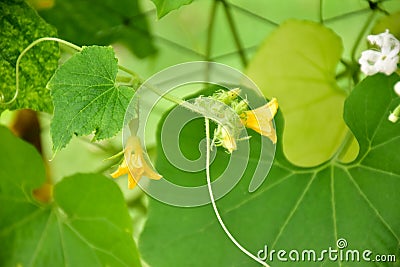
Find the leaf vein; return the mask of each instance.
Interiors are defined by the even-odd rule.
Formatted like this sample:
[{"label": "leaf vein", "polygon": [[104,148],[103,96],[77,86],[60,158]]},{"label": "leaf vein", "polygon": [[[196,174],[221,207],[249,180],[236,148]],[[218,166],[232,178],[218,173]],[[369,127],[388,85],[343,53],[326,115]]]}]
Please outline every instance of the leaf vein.
[{"label": "leaf vein", "polygon": [[294,206],[290,212],[288,216],[283,224],[279,230],[279,231],[275,239],[272,244],[272,246],[273,248],[276,244],[281,235],[295,213],[297,209],[300,205],[305,196],[309,189],[312,183],[317,175],[317,172],[314,172],[302,193]]},{"label": "leaf vein", "polygon": [[396,238],[397,242],[400,242],[400,240],[399,238],[388,223],[386,221],[379,212],[379,210],[378,210],[367,196],[360,187],[358,183],[357,183],[352,175],[347,168],[343,168],[344,170],[348,175],[349,179],[353,184],[359,193],[360,195],[366,202],[369,206],[374,212],[376,216],[386,228],[390,231],[392,235]]}]

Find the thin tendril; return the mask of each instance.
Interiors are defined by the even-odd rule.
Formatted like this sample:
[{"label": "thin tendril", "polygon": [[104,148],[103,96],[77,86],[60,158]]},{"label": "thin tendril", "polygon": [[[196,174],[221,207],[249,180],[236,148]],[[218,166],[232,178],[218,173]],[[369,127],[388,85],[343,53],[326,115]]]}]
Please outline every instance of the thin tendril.
[{"label": "thin tendril", "polygon": [[216,216],[220,225],[225,233],[234,244],[244,253],[248,256],[262,265],[266,267],[270,267],[268,264],[255,256],[239,244],[237,240],[233,237],[225,225],[220,215],[215,202],[211,186],[210,175],[210,168],[209,170],[210,162],[210,135],[209,118],[205,117],[206,139],[206,176],[208,189],[213,209]]},{"label": "thin tendril", "polygon": [[76,45],[64,40],[58,38],[52,37],[44,37],[38,39],[34,41],[25,48],[20,54],[17,59],[16,64],[15,70],[16,80],[15,78],[16,84],[16,90],[12,99],[4,103],[5,99],[3,92],[0,92],[0,104],[3,105],[8,105],[14,102],[18,96],[19,92],[19,68],[20,62],[22,58],[31,48],[40,43],[46,41],[55,41],[59,43],[61,43],[78,51],[82,51],[82,48]]},{"label": "thin tendril", "polygon": [[[21,60],[26,53],[36,45],[42,42],[49,41],[54,41],[65,45],[77,51],[81,52],[83,48],[76,45],[65,40],[54,37],[44,37],[38,39],[34,41],[25,48],[20,54],[17,59],[16,64],[15,72],[16,76],[16,90],[12,99],[6,102],[5,103],[5,98],[3,92],[0,92],[0,105],[8,105],[14,102],[18,96],[19,92],[19,67]],[[168,94],[164,94],[157,89],[150,85],[146,84],[146,87],[164,98],[177,104],[185,107],[193,111],[198,112],[196,108],[191,105],[183,100],[174,96]],[[135,79],[141,80],[139,76],[134,72],[124,66],[118,65],[119,69],[129,74]]]}]

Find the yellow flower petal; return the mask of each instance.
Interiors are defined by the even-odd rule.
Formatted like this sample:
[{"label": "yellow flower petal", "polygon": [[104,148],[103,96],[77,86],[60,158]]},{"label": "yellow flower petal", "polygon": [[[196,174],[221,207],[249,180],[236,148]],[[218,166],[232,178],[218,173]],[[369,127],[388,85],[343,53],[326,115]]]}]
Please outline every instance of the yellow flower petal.
[{"label": "yellow flower petal", "polygon": [[144,168],[144,173],[143,175],[149,178],[154,180],[158,180],[162,178],[162,176],[151,169],[149,166],[145,165]]},{"label": "yellow flower petal", "polygon": [[126,163],[126,162],[125,158],[122,163],[120,164],[122,165],[119,165],[117,170],[111,174],[112,179],[113,178],[117,178],[122,175],[127,174],[129,171],[128,167]]},{"label": "yellow flower petal", "polygon": [[136,186],[138,181],[137,182],[131,174],[130,172],[128,175],[128,189],[132,189]]},{"label": "yellow flower petal", "polygon": [[[135,136],[131,136],[128,140],[125,149],[124,153],[125,158],[121,164],[115,172],[110,175],[115,178],[128,173],[128,188],[130,189],[134,188],[141,178],[143,176],[153,179],[158,180],[163,177],[155,172],[147,163],[144,158],[142,147],[141,147],[139,138]],[[134,154],[131,153],[134,151]]]},{"label": "yellow flower petal", "polygon": [[274,98],[263,106],[253,110],[245,111],[242,116],[241,120],[245,127],[249,128],[254,130],[260,134],[267,137],[275,144],[277,140],[276,132],[273,126],[272,121],[276,113],[278,108],[278,101]]},{"label": "yellow flower petal", "polygon": [[152,179],[158,180],[163,177],[157,173],[149,166],[144,158],[142,147],[141,147],[139,138],[135,137],[132,138],[127,141],[130,142],[135,153],[131,158],[129,166],[130,168],[134,173],[135,177],[138,177],[145,176]]}]

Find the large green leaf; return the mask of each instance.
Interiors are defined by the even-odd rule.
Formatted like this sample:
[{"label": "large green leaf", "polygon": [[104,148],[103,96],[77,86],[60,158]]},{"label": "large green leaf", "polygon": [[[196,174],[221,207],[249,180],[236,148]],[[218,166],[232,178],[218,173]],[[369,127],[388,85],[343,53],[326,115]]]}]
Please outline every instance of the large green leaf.
[{"label": "large green leaf", "polygon": [[121,192],[116,184],[103,176],[95,174],[79,174],[65,178],[54,187],[54,201],[50,204],[39,203],[32,195],[32,191],[40,186],[45,180],[45,169],[41,158],[34,148],[12,135],[9,130],[0,126],[0,153],[8,158],[0,160],[0,197],[1,201],[0,216],[0,243],[2,244],[0,252],[0,265],[5,267],[11,266],[141,266],[135,244],[132,237],[132,229],[130,217]]},{"label": "large green leaf", "polygon": [[[281,109],[285,115],[284,151],[290,161],[302,166],[313,166],[321,163],[329,159],[338,147],[346,132],[346,127],[341,114],[345,97],[344,93],[338,86],[335,79],[336,68],[342,53],[342,46],[341,39],[334,32],[320,24],[308,21],[290,20],[284,23],[267,38],[254,57],[248,68],[247,73],[256,83],[267,97],[277,97]],[[330,126],[326,127],[328,121]]]},{"label": "large green leaf", "polygon": [[[365,80],[355,88],[345,103],[344,118],[360,144],[360,153],[352,163],[344,164],[334,158],[322,165],[311,168],[302,168],[292,165],[284,155],[282,145],[282,135],[283,121],[279,112],[276,122],[279,135],[276,157],[269,175],[263,185],[254,193],[248,193],[248,186],[257,162],[252,154],[249,159],[246,171],[239,184],[227,195],[216,203],[227,226],[242,245],[254,254],[268,245],[269,251],[284,249],[288,252],[294,248],[301,252],[306,249],[315,249],[319,256],[323,250],[336,249],[336,241],[341,238],[346,238],[348,246],[342,251],[353,250],[369,250],[373,252],[371,258],[378,254],[395,254],[399,259],[400,223],[400,167],[399,163],[400,131],[400,124],[393,124],[387,120],[389,113],[400,101],[393,91],[393,84],[400,79],[398,75],[376,75]],[[238,250],[225,235],[219,225],[210,205],[194,208],[178,208],[150,199],[148,220],[140,240],[140,250],[144,259],[153,267],[172,266],[258,266],[260,265]],[[377,264],[376,262],[349,262],[329,261],[327,253],[323,262],[279,262],[275,255],[274,261],[269,263],[274,266],[399,266],[394,263]],[[180,136],[182,140],[181,145],[187,148],[197,148],[200,135],[204,126],[199,122],[196,126],[192,124],[187,132],[182,131]],[[164,177],[170,177],[177,173],[159,149],[157,169]],[[192,173],[181,173],[180,179],[190,180],[194,177]],[[211,174],[221,171],[220,164],[212,164]],[[258,140],[252,137],[250,145],[258,147]],[[204,171],[194,176],[205,181]],[[331,128],[328,121],[325,126]]]},{"label": "large green leaf", "polygon": [[54,116],[51,125],[51,132],[53,143],[53,150],[57,151],[65,146],[71,139],[74,134],[78,136],[87,135],[95,131],[94,138],[98,140],[109,138],[113,136],[122,129],[125,113],[132,97],[134,94],[134,89],[127,86],[120,86],[116,84],[116,78],[118,70],[117,60],[111,47],[92,46],[83,48],[82,52],[78,53],[73,56],[59,68],[49,82],[48,87],[51,91],[54,104]]},{"label": "large green leaf", "polygon": [[[35,11],[22,0],[5,0],[0,2],[0,70],[1,76],[0,93],[4,94],[4,98],[5,102],[10,101],[14,96],[16,89],[15,70],[17,58],[26,47],[35,40],[42,37],[51,36],[56,36],[56,31],[41,18],[37,14]],[[6,109],[14,109],[29,108],[39,111],[52,112],[52,104],[50,93],[46,88],[46,84],[57,67],[59,54],[58,47],[55,43],[48,42],[39,44],[29,51],[22,59],[20,66],[20,74],[19,91],[18,96],[14,102],[8,105],[2,105],[0,102],[0,113]]]},{"label": "large green leaf", "polygon": [[148,25],[146,15],[141,11],[137,0],[122,0],[118,1],[108,0],[97,1],[91,0],[79,0],[61,1],[56,1],[52,8],[40,11],[40,15],[44,17],[47,21],[57,27],[58,31],[60,37],[80,45],[108,45],[116,42],[120,42],[124,44],[139,57],[144,57],[156,52],[152,42],[152,37]]},{"label": "large green leaf", "polygon": [[179,8],[184,5],[187,5],[194,1],[192,0],[152,0],[156,6],[157,10],[157,14],[159,18],[163,17],[164,16],[170,12]]}]

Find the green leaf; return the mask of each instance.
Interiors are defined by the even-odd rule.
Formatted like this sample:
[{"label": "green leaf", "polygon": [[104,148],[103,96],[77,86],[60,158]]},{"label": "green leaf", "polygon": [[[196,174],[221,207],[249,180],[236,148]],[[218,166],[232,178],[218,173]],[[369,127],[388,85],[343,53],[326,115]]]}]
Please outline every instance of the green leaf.
[{"label": "green leaf", "polygon": [[[122,129],[125,113],[130,102],[134,94],[134,89],[127,86],[120,86],[116,84],[116,77],[118,70],[117,60],[111,47],[92,46],[83,48],[82,52],[76,54],[63,64],[59,68],[51,79],[48,84],[48,88],[51,89],[54,105],[54,116],[51,125],[51,132],[53,143],[53,150],[57,151],[66,146],[74,134],[78,136],[87,135],[95,132],[94,139],[99,140],[112,137]],[[134,115],[131,113],[127,113],[128,119]]]},{"label": "green leaf", "polygon": [[0,241],[2,245],[0,252],[0,265],[5,267],[10,266],[141,266],[137,250],[132,237],[132,225],[122,193],[115,183],[101,175],[95,174],[79,174],[65,178],[54,187],[54,201],[50,204],[40,203],[33,198],[32,191],[45,182],[45,169],[41,158],[34,148],[12,135],[9,130],[0,126],[0,153],[7,156],[7,160],[0,161],[0,197],[1,201],[0,216]]},{"label": "green leaf", "polygon": [[158,18],[161,18],[166,15],[170,12],[179,8],[184,5],[187,5],[193,2],[193,0],[152,0],[152,2],[156,5]]},{"label": "green leaf", "polygon": [[68,1],[56,1],[53,7],[49,9],[40,11],[40,15],[45,18],[48,22],[57,27],[60,38],[68,40],[81,46],[88,45],[109,45],[116,42],[120,42],[124,44],[134,53],[139,57],[144,57],[155,53],[156,49],[153,45],[153,39],[149,29],[146,16],[141,10],[137,0],[123,0],[117,1],[109,0],[97,1],[93,0],[89,1],[72,0]]},{"label": "green leaf", "polygon": [[[400,79],[399,75],[377,75],[366,79],[351,93],[346,101],[344,109],[344,118],[360,144],[360,152],[356,160],[348,164],[341,163],[335,158],[315,168],[299,168],[289,162],[284,155],[282,145],[282,135],[283,121],[279,112],[276,120],[279,136],[275,161],[268,177],[262,186],[254,193],[248,193],[248,187],[257,163],[252,152],[248,161],[242,164],[248,164],[245,173],[238,185],[228,194],[216,202],[222,217],[227,227],[238,241],[255,255],[267,245],[269,251],[284,249],[288,252],[294,249],[301,251],[307,249],[314,249],[318,255],[325,249],[337,249],[336,242],[339,238],[345,238],[348,244],[346,250],[371,250],[374,256],[378,254],[393,254],[400,258],[399,242],[400,238],[400,167],[399,163],[400,125],[389,122],[387,117],[400,101],[393,91],[393,85]],[[261,266],[241,252],[225,235],[219,225],[210,205],[193,208],[179,208],[163,204],[150,198],[148,220],[140,239],[140,250],[145,261],[152,267],[173,266]],[[298,261],[280,262],[275,255],[274,262],[269,262],[271,266],[376,266],[376,262],[349,262],[329,261],[327,253],[323,262]],[[186,148],[198,148],[198,133],[204,131],[204,126],[199,122],[196,127],[192,124],[186,133],[182,131],[180,144]],[[166,178],[176,175],[176,171],[163,155],[161,146],[158,147],[157,170]],[[181,173],[179,179],[205,179],[205,173]],[[220,164],[212,164],[211,174],[221,171]],[[251,138],[251,145],[258,149],[258,138]],[[378,266],[398,266],[390,262]]]},{"label": "green leaf", "polygon": [[[290,20],[284,23],[267,38],[250,63],[247,72],[267,97],[276,97],[285,116],[284,150],[289,160],[296,164],[303,166],[314,166],[328,160],[338,148],[347,130],[341,114],[346,94],[338,87],[335,79],[336,67],[340,59],[343,50],[341,40],[334,32],[320,24],[308,21]],[[326,127],[328,120],[330,126]]]},{"label": "green leaf", "polygon": [[[16,62],[19,55],[30,43],[39,38],[49,36],[56,36],[56,31],[41,18],[37,14],[34,10],[23,1],[13,0],[0,1],[0,71],[1,75],[0,94],[3,93],[5,102],[10,101],[14,96],[16,89],[15,72]],[[50,93],[46,88],[46,84],[54,72],[58,65],[59,50],[57,44],[50,42],[38,44],[22,58],[20,65],[20,74],[19,91],[18,96],[14,102],[8,105],[2,105],[0,102],[0,113],[6,109],[14,110],[15,109],[29,108],[39,111],[52,112],[52,104]]]}]

